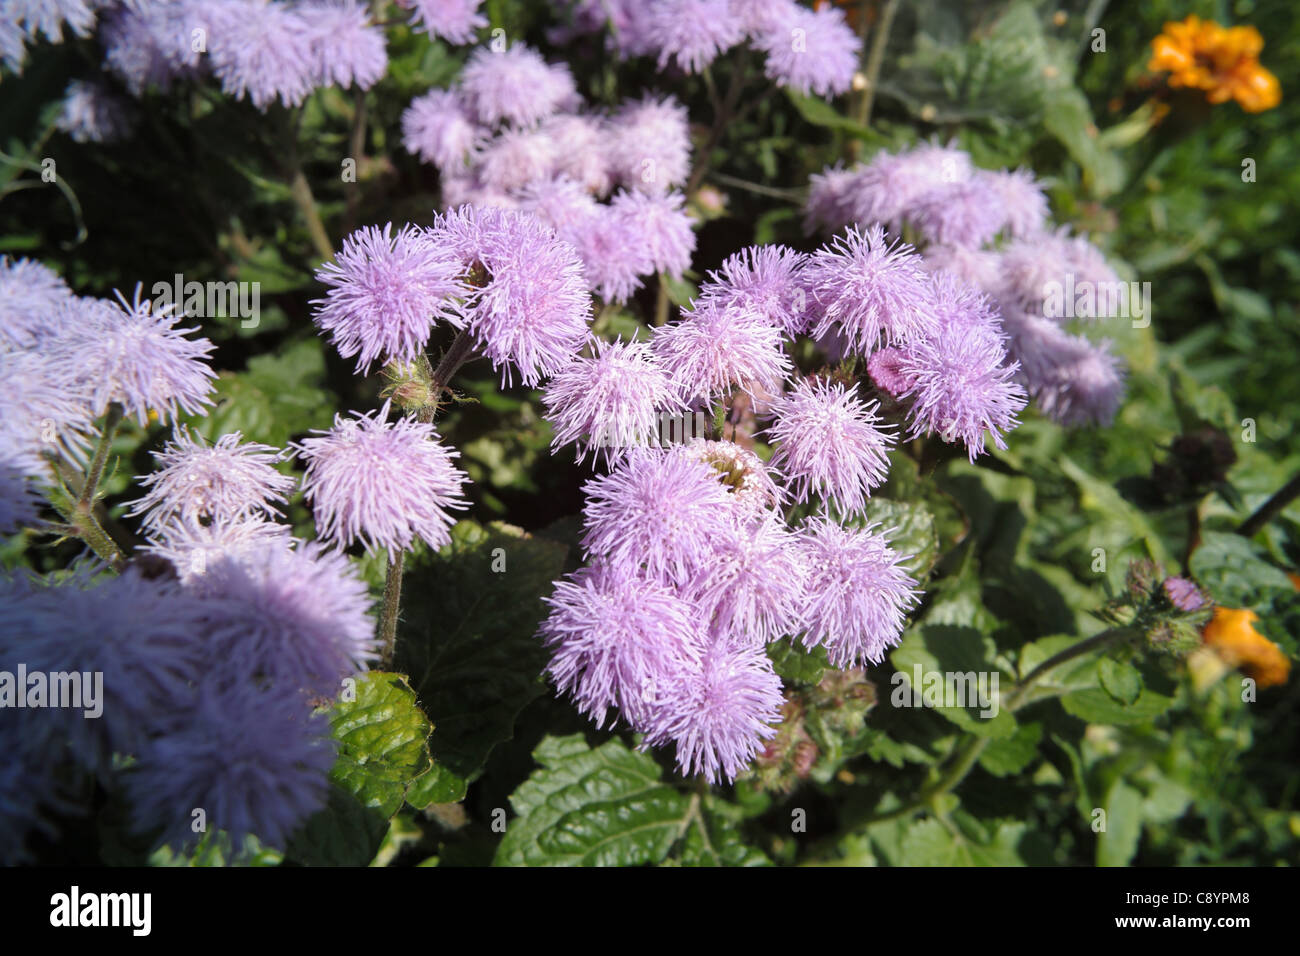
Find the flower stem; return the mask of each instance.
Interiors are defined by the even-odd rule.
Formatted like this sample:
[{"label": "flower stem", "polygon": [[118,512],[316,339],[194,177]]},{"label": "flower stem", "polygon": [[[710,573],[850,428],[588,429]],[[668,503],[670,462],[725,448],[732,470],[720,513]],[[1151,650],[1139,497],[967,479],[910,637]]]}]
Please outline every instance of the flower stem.
[{"label": "flower stem", "polygon": [[425,406],[418,414],[418,421],[428,423],[433,421],[440,406],[441,393],[446,390],[452,378],[461,367],[474,356],[474,341],[469,332],[462,328],[458,333],[432,374],[430,391],[433,397],[433,403]]},{"label": "flower stem", "polygon": [[399,551],[389,561],[385,582],[380,625],[381,654],[380,667],[386,671],[392,665],[395,649],[397,624],[399,612],[404,562],[404,553]]},{"label": "flower stem", "polygon": [[[866,84],[859,101],[856,119],[861,126],[868,125],[872,111],[877,87],[892,24],[899,5],[899,0],[885,0],[876,26],[864,71]],[[855,147],[860,150],[860,141],[856,141]]]},{"label": "flower stem", "polygon": [[117,428],[123,417],[123,408],[119,403],[111,402],[108,408],[103,429],[99,438],[94,455],[86,473],[78,503],[78,510],[89,510],[93,505]]},{"label": "flower stem", "polygon": [[295,168],[290,185],[293,200],[304,217],[310,239],[318,254],[324,259],[332,259],[335,253],[317,206],[309,184],[301,168]]},{"label": "flower stem", "polygon": [[1300,474],[1298,474],[1274,494],[1237,529],[1237,533],[1248,538],[1253,536],[1279,514],[1296,498],[1300,495]]},{"label": "flower stem", "polygon": [[[991,738],[970,734],[950,755],[947,766],[933,783],[923,788],[914,798],[898,808],[879,814],[870,815],[858,822],[860,826],[903,817],[932,804],[936,800],[956,787],[972,769]],[[1028,693],[1043,675],[1062,664],[1130,636],[1132,632],[1127,627],[1114,627],[1106,630],[1070,646],[1042,662],[1020,681],[1006,699],[1004,708],[1013,713],[1025,704]]]}]

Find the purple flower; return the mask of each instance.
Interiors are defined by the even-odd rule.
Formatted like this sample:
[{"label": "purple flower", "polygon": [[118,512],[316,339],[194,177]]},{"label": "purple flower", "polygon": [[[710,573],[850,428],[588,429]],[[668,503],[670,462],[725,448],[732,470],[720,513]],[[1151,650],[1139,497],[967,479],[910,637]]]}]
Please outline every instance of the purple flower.
[{"label": "purple flower", "polygon": [[62,42],[64,23],[76,35],[82,37],[88,36],[95,22],[95,3],[88,0],[5,0],[5,4],[0,13],[4,19],[25,30],[29,36],[35,37],[38,32],[43,32],[46,38],[53,43]]},{"label": "purple flower", "polygon": [[571,695],[581,712],[604,728],[608,710],[616,706],[634,727],[640,727],[660,697],[673,692],[684,669],[698,668],[702,638],[698,611],[669,588],[628,571],[602,564],[577,571],[570,579],[557,582],[553,595],[545,600],[552,610],[538,630],[553,653],[547,670],[560,692]]},{"label": "purple flower", "polygon": [[0,256],[0,352],[31,347],[57,328],[54,320],[61,317],[60,307],[72,300],[72,293],[58,275],[40,262],[26,259],[9,260],[6,256]]},{"label": "purple flower", "polygon": [[472,159],[482,185],[492,190],[507,192],[520,189],[534,182],[549,179],[554,171],[556,154],[560,146],[543,129],[506,129],[480,147]]},{"label": "purple flower", "polygon": [[1165,580],[1162,585],[1165,595],[1175,608],[1188,613],[1192,613],[1203,609],[1208,603],[1206,597],[1193,582],[1185,578],[1177,577],[1170,577]]},{"label": "purple flower", "polygon": [[751,763],[762,741],[774,737],[782,703],[781,683],[761,645],[720,643],[709,649],[699,669],[687,669],[649,719],[644,746],[658,746],[674,740],[678,770],[685,775],[701,774],[711,782],[731,781]]},{"label": "purple flower", "polygon": [[784,497],[764,462],[751,451],[731,441],[696,438],[683,444],[675,444],[670,448],[669,453],[707,464],[714,470],[716,478],[729,493],[729,499],[736,514],[743,523],[756,518],[763,519],[768,512],[781,504]]},{"label": "purple flower", "polygon": [[230,682],[269,681],[282,693],[292,697],[299,691],[331,698],[339,692],[341,679],[365,669],[367,662],[378,658],[369,591],[345,555],[310,542],[290,548],[274,538],[259,546],[215,559],[202,573],[191,576],[186,585],[212,609],[207,630],[216,672],[209,680]]},{"label": "purple flower", "polygon": [[607,46],[622,58],[647,55],[655,50],[649,35],[649,24],[653,17],[653,5],[640,0],[566,0],[573,26],[565,24],[552,29],[548,34],[548,39],[557,46],[568,45],[576,35],[597,33],[609,27],[606,39]]},{"label": "purple flower", "polygon": [[1071,426],[1110,424],[1124,395],[1123,365],[1120,359],[1110,353],[1110,342],[1106,340],[1096,344],[1084,337],[1068,334],[1056,322],[1011,306],[1003,311],[1004,326],[1009,334],[1011,355],[1020,365],[1019,377],[1043,413],[1060,424]]},{"label": "purple flower", "polygon": [[406,150],[445,171],[461,168],[476,144],[477,130],[465,108],[459,94],[455,91],[435,89],[412,101],[402,116],[403,143]]},{"label": "purple flower", "polygon": [[78,143],[111,143],[124,137],[130,130],[130,118],[125,101],[109,91],[101,84],[72,80],[68,86],[55,125]]},{"label": "purple flower", "polygon": [[265,845],[283,848],[296,829],[325,804],[329,789],[329,774],[337,757],[325,715],[313,715],[301,697],[276,693],[250,684],[200,689],[195,705],[174,720],[171,730],[152,739],[124,775],[135,830],[141,833],[160,833],[162,842],[179,847],[193,843],[191,808],[204,809],[207,825],[227,833],[237,851],[251,835]]},{"label": "purple flower", "polygon": [[365,371],[375,362],[413,362],[425,349],[435,322],[443,321],[459,329],[464,323],[457,301],[469,291],[461,278],[462,264],[454,254],[416,226],[405,226],[393,237],[391,222],[382,229],[366,226],[345,239],[341,253],[318,270],[315,277],[329,288],[324,299],[313,300],[316,324],[328,334],[342,357],[358,356],[357,372]]},{"label": "purple flower", "polygon": [[249,517],[205,525],[192,521],[173,520],[160,526],[141,550],[171,562],[183,584],[192,584],[214,564],[226,558],[241,559],[252,552],[273,544],[287,550],[293,543],[288,527],[258,518]]},{"label": "purple flower", "polygon": [[542,122],[542,128],[553,143],[561,144],[554,152],[554,167],[556,176],[565,176],[577,182],[587,193],[603,196],[611,190],[613,178],[609,148],[610,133],[604,120],[600,117],[574,114],[553,115]]},{"label": "purple flower", "polygon": [[354,82],[359,89],[369,89],[386,73],[388,62],[383,30],[370,24],[367,7],[358,0],[318,0],[312,3],[300,3],[296,8],[304,24],[312,68],[313,85],[350,87]]},{"label": "purple flower", "polygon": [[578,100],[575,83],[567,67],[563,65],[548,65],[536,51],[518,43],[503,51],[496,52],[488,48],[479,48],[470,57],[461,74],[461,84],[466,103],[481,123],[491,126],[506,122],[521,126],[533,126],[546,117],[576,104]]},{"label": "purple flower", "polygon": [[994,194],[1001,205],[1008,230],[1015,238],[1026,238],[1042,232],[1046,225],[1048,217],[1048,204],[1042,186],[1030,171],[1020,169],[1013,171],[977,171],[973,176]]},{"label": "purple flower", "polygon": [[293,445],[306,468],[302,483],[305,497],[312,504],[320,539],[344,548],[359,540],[369,553],[382,548],[392,557],[410,548],[417,536],[437,550],[450,542],[449,529],[454,522],[447,510],[467,507],[461,495],[466,476],[451,463],[460,454],[442,444],[433,426],[408,417],[388,422],[388,402],[379,411],[349,419],[336,414],[334,428]]},{"label": "purple flower", "polygon": [[316,64],[306,23],[296,9],[268,0],[224,0],[210,8],[209,59],[213,72],[227,94],[241,99],[246,98],[263,113],[277,98],[286,106],[299,106],[313,89]]},{"label": "purple flower", "polygon": [[528,387],[565,367],[588,337],[591,305],[582,266],[574,249],[534,216],[525,213],[488,208],[463,207],[438,218],[433,233],[456,251],[465,267],[485,273],[484,283],[476,289],[466,308],[467,327],[475,336],[479,347],[508,382],[514,367]]},{"label": "purple flower", "polygon": [[866,355],[882,344],[910,342],[934,333],[935,323],[929,312],[929,282],[920,265],[921,259],[908,244],[888,241],[882,227],[874,226],[864,233],[854,227],[812,255],[803,273],[819,316],[811,333],[818,338],[837,329],[855,350]]},{"label": "purple flower", "polygon": [[241,433],[237,431],[220,437],[213,446],[192,438],[186,427],[176,429],[173,440],[153,456],[160,466],[157,471],[140,479],[141,486],[151,489],[135,504],[129,515],[147,514],[142,524],[146,530],[156,531],[172,519],[198,523],[202,518],[218,523],[260,515],[271,518],[279,513],[273,502],[285,502],[295,486],[294,479],[277,471],[273,464],[283,458],[278,448],[258,443],[241,443]]},{"label": "purple flower", "polygon": [[547,418],[554,427],[552,451],[572,442],[579,442],[578,459],[603,454],[607,463],[618,461],[629,448],[659,442],[660,415],[685,410],[676,388],[656,360],[648,344],[636,342],[610,344],[602,340],[594,340],[592,357],[577,357],[550,380],[542,396]]},{"label": "purple flower", "polygon": [[71,333],[60,343],[60,353],[76,367],[80,382],[88,389],[90,409],[94,415],[102,414],[111,402],[121,403],[127,417],[134,417],[143,428],[152,409],[163,424],[175,419],[181,411],[193,415],[212,402],[208,397],[215,375],[205,360],[214,347],[206,338],[187,339],[184,335],[198,328],[174,328],[181,317],[173,314],[170,305],[154,312],[150,300],[141,300],[139,285],[130,304],[117,292],[117,301],[82,299],[79,305],[84,325],[76,334]]},{"label": "purple flower", "polygon": [[855,216],[855,199],[854,194],[861,172],[861,165],[847,170],[838,164],[811,176],[809,182],[809,191],[804,207],[804,227],[806,232],[811,233],[821,230],[836,232],[853,223]]},{"label": "purple flower", "polygon": [[27,474],[27,468],[15,462],[0,445],[0,535],[9,535],[17,532],[21,527],[37,525],[41,498]]},{"label": "purple flower", "polygon": [[913,388],[915,381],[904,368],[906,357],[903,350],[892,347],[885,347],[874,352],[868,359],[868,375],[877,387],[894,399],[900,399]]},{"label": "purple flower", "polygon": [[32,477],[44,476],[48,470],[43,456],[47,453],[62,454],[79,465],[87,447],[92,418],[86,403],[86,388],[73,377],[75,371],[57,348],[49,351],[0,352],[0,378],[5,387],[0,390],[0,446],[7,462]]},{"label": "purple flower", "polygon": [[105,50],[105,66],[119,76],[130,92],[138,98],[151,84],[166,90],[177,76],[197,71],[202,54],[192,49],[192,31],[199,28],[210,34],[212,13],[220,11],[220,5],[197,2],[184,2],[171,4],[155,3],[137,7],[123,6],[108,11],[99,36]]},{"label": "purple flower", "polygon": [[[1062,321],[1070,314],[1089,319],[1113,317],[1119,304],[1117,298],[1095,294],[1100,290],[1112,288],[1120,281],[1099,250],[1084,238],[1070,236],[1065,227],[1054,233],[1040,235],[1010,243],[1003,252],[1002,259],[1008,297],[1027,311]],[[1075,302],[1065,303],[1071,289],[1093,292],[1092,309],[1075,309]],[[1049,314],[1048,302],[1061,306],[1055,314]]]},{"label": "purple flower", "polygon": [[809,319],[808,298],[802,274],[808,256],[782,245],[749,246],[723,261],[719,271],[709,273],[709,279],[700,288],[701,301],[729,308],[738,307],[760,313],[771,324],[780,328],[791,338],[805,331]]},{"label": "purple flower", "polygon": [[610,123],[609,159],[617,180],[625,186],[649,192],[663,191],[687,182],[691,166],[691,145],[687,110],[671,96],[662,98],[647,93],[641,100],[624,102]]},{"label": "purple flower", "polygon": [[682,387],[684,398],[712,398],[738,388],[748,391],[776,392],[793,366],[782,348],[782,330],[770,324],[763,314],[751,308],[721,305],[701,298],[680,322],[654,329],[653,347],[664,366]]},{"label": "purple flower", "polygon": [[638,191],[618,193],[611,202],[611,210],[622,222],[627,231],[637,236],[654,271],[680,279],[683,273],[690,268],[692,255],[696,247],[696,238],[692,228],[693,218],[684,210],[685,198],[680,192],[650,194]]},{"label": "purple flower", "polygon": [[436,37],[441,37],[453,44],[464,45],[474,41],[477,30],[487,26],[489,22],[480,11],[482,0],[396,0],[399,6],[414,11],[410,21],[417,29]]},{"label": "purple flower", "polygon": [[861,41],[847,23],[843,11],[832,7],[812,10],[791,4],[787,13],[770,18],[757,35],[755,46],[766,54],[765,74],[780,86],[794,89],[805,95],[830,96],[848,91],[858,67]]},{"label": "purple flower", "polygon": [[520,192],[520,209],[533,215],[556,231],[560,238],[577,246],[580,235],[591,219],[602,214],[604,208],[576,181],[566,176],[560,176],[553,179],[534,182]]},{"label": "purple flower", "polygon": [[984,451],[984,433],[987,429],[997,447],[1006,448],[1001,432],[1017,427],[1016,415],[1026,404],[1025,391],[1014,379],[1018,366],[1007,363],[1004,340],[988,301],[980,292],[948,272],[934,275],[934,310],[941,327],[936,335],[904,347],[899,371],[912,385],[904,397],[912,398],[910,439],[924,433],[938,433],[947,443],[960,439],[966,445],[971,462]]},{"label": "purple flower", "polygon": [[916,582],[898,565],[900,557],[871,526],[861,529],[844,528],[825,516],[808,519],[800,531],[799,542],[807,575],[806,600],[802,615],[806,628],[803,640],[806,647],[825,645],[832,665],[843,668],[867,662],[880,663],[887,648],[899,644],[907,611],[917,600]]},{"label": "purple flower", "polygon": [[863,511],[871,489],[885,482],[889,466],[887,453],[894,438],[880,420],[877,403],[866,404],[857,397],[857,388],[847,389],[844,385],[804,379],[796,384],[791,391],[775,400],[770,410],[776,421],[765,431],[775,447],[771,463],[774,469],[784,475],[798,502],[808,502],[815,493],[833,503],[842,515],[850,515]]},{"label": "purple flower", "polygon": [[764,645],[796,630],[805,587],[804,572],[793,536],[777,512],[765,512],[756,521],[737,523],[715,541],[711,560],[686,586],[686,594],[699,609],[716,639]]},{"label": "purple flower", "polygon": [[84,709],[52,708],[17,713],[14,718],[25,720],[25,739],[38,751],[56,759],[64,749],[82,766],[102,775],[109,771],[114,753],[135,753],[167,713],[185,705],[208,660],[205,633],[210,610],[204,603],[184,593],[176,583],[147,578],[131,567],[120,576],[95,579],[83,571],[54,587],[20,586],[0,602],[0,669],[14,672],[16,663],[23,662],[30,673],[71,672],[101,674],[96,719],[87,719]]},{"label": "purple flower", "polygon": [[[23,63],[25,59],[24,34],[16,22],[0,15],[0,59],[8,69],[17,74],[21,74]],[[0,845],[9,842],[2,839],[5,834],[3,815],[0,815]],[[4,804],[3,794],[0,792],[0,807]]]},{"label": "purple flower", "polygon": [[977,173],[968,179],[931,190],[923,195],[906,214],[927,241],[933,243],[977,248],[992,240],[1007,222],[1006,209],[998,196]]},{"label": "purple flower", "polygon": [[582,545],[588,555],[605,559],[615,568],[630,572],[642,567],[651,578],[679,583],[687,581],[708,561],[713,542],[735,518],[727,488],[718,480],[716,471],[701,461],[655,449],[634,449],[612,473],[591,479],[582,487],[586,496]]},{"label": "purple flower", "polygon": [[943,271],[950,272],[995,298],[999,298],[1004,282],[1001,257],[998,252],[959,246],[931,245],[925,251],[921,267],[932,274]]},{"label": "purple flower", "polygon": [[643,284],[641,277],[655,270],[647,246],[628,219],[609,206],[596,205],[591,216],[578,222],[562,236],[573,244],[581,259],[589,288],[607,303],[625,303]]},{"label": "purple flower", "polygon": [[745,39],[743,25],[731,12],[728,0],[659,0],[652,8],[648,23],[648,38],[658,53],[658,67],[663,70],[674,58],[679,69],[688,73],[699,73],[721,54]]}]

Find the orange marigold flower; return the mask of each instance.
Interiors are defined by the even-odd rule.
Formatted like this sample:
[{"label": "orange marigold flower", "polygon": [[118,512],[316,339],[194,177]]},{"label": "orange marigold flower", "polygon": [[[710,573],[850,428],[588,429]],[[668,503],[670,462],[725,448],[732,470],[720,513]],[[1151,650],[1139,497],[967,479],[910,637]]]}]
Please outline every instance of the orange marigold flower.
[{"label": "orange marigold flower", "polygon": [[1234,98],[1247,112],[1259,112],[1276,106],[1281,100],[1280,85],[1276,77],[1259,63],[1258,57],[1263,47],[1263,38],[1254,26],[1225,27],[1192,15],[1181,22],[1166,23],[1163,32],[1153,39],[1149,70],[1168,72],[1170,87],[1204,90],[1209,102],[1219,104]]},{"label": "orange marigold flower", "polygon": [[1291,662],[1278,646],[1258,633],[1252,625],[1259,617],[1251,610],[1216,607],[1213,618],[1203,630],[1203,639],[1227,664],[1236,667],[1255,680],[1260,688],[1284,684],[1288,679]]}]

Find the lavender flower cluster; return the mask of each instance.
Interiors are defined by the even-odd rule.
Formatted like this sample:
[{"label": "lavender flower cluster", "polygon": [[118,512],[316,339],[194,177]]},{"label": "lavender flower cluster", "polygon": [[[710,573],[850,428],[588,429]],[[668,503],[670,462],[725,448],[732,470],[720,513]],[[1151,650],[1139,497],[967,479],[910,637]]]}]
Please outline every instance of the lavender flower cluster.
[{"label": "lavender flower cluster", "polygon": [[764,55],[764,73],[779,86],[824,98],[850,90],[858,65],[861,41],[846,21],[843,11],[828,4],[812,10],[790,0],[562,0],[556,4],[568,13],[569,25],[553,31],[551,39],[564,44],[579,36],[606,31],[608,46],[621,58],[654,57],[660,70],[675,68],[684,73],[701,73],[722,54],[746,41]]},{"label": "lavender flower cluster", "polygon": [[567,65],[546,63],[538,53],[519,43],[499,52],[487,46],[473,51],[455,89],[435,89],[411,102],[402,119],[405,148],[440,169],[444,202],[452,207],[464,204],[530,212],[578,251],[589,288],[608,302],[624,302],[641,286],[643,277],[657,272],[680,278],[695,251],[695,238],[680,187],[690,172],[690,143],[686,110],[670,97],[649,96],[626,102],[611,115],[585,110]]},{"label": "lavender flower cluster", "polygon": [[[806,207],[807,228],[837,230],[851,224],[881,224],[896,236],[912,229],[925,244],[924,269],[951,272],[984,292],[997,309],[1011,358],[1019,365],[1015,377],[1046,415],[1065,425],[1106,424],[1114,417],[1124,394],[1124,369],[1109,340],[1093,341],[1064,327],[1070,312],[1054,315],[1044,308],[1051,288],[1115,289],[1120,282],[1100,251],[1085,239],[1051,227],[1043,188],[1028,171],[991,171],[975,168],[968,153],[949,146],[925,144],[899,153],[881,152],[869,162],[849,169],[835,167],[813,177]],[[891,378],[898,361],[891,353],[876,359],[872,372],[876,382],[891,391],[907,383]],[[1114,317],[1121,299],[1098,293],[1090,321]]]},{"label": "lavender flower cluster", "polygon": [[[50,826],[49,816],[75,809],[76,771],[117,781],[129,798],[138,831],[180,845],[196,839],[190,809],[199,808],[240,846],[247,833],[279,847],[324,802],[334,755],[328,723],[315,709],[378,655],[369,592],[341,548],[360,542],[369,550],[409,548],[417,536],[436,548],[448,542],[449,511],[463,507],[463,476],[431,426],[408,417],[390,422],[388,405],[375,414],[337,418],[334,428],[284,451],[228,433],[210,444],[181,426],[155,456],[158,468],[137,482],[145,492],[130,509],[147,539],[141,553],[114,578],[94,563],[46,581],[30,575],[0,575],[0,671],[102,675],[103,694],[95,720],[67,708],[6,709],[0,732],[10,760],[0,785],[0,855],[21,858],[27,833]],[[95,421],[116,410],[142,425],[202,414],[211,401],[210,342],[190,335],[168,308],[154,311],[149,301],[82,299],[39,262],[0,261],[0,509],[0,533],[43,527],[42,503],[83,469]],[[300,487],[316,512],[319,543],[299,540],[277,519],[299,483],[275,466],[295,454],[306,464]],[[130,767],[121,773],[117,755],[130,755]]]}]

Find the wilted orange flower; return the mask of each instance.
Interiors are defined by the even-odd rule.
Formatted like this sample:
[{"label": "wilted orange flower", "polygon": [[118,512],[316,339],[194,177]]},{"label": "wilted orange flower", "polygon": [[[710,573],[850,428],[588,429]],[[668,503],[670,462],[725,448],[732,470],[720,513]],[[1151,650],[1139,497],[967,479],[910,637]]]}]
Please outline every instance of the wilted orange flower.
[{"label": "wilted orange flower", "polygon": [[1204,628],[1203,639],[1227,664],[1236,667],[1255,680],[1260,688],[1283,684],[1288,680],[1291,662],[1276,644],[1259,634],[1252,625],[1259,617],[1251,610],[1216,607],[1213,618]]},{"label": "wilted orange flower", "polygon": [[1254,26],[1225,27],[1192,15],[1181,22],[1166,22],[1163,32],[1152,41],[1153,55],[1148,65],[1150,70],[1170,72],[1169,83],[1172,87],[1205,90],[1208,102],[1216,104],[1235,99],[1247,112],[1258,112],[1274,107],[1281,101],[1281,90],[1277,78],[1259,63],[1258,58],[1263,46],[1263,38]]}]

